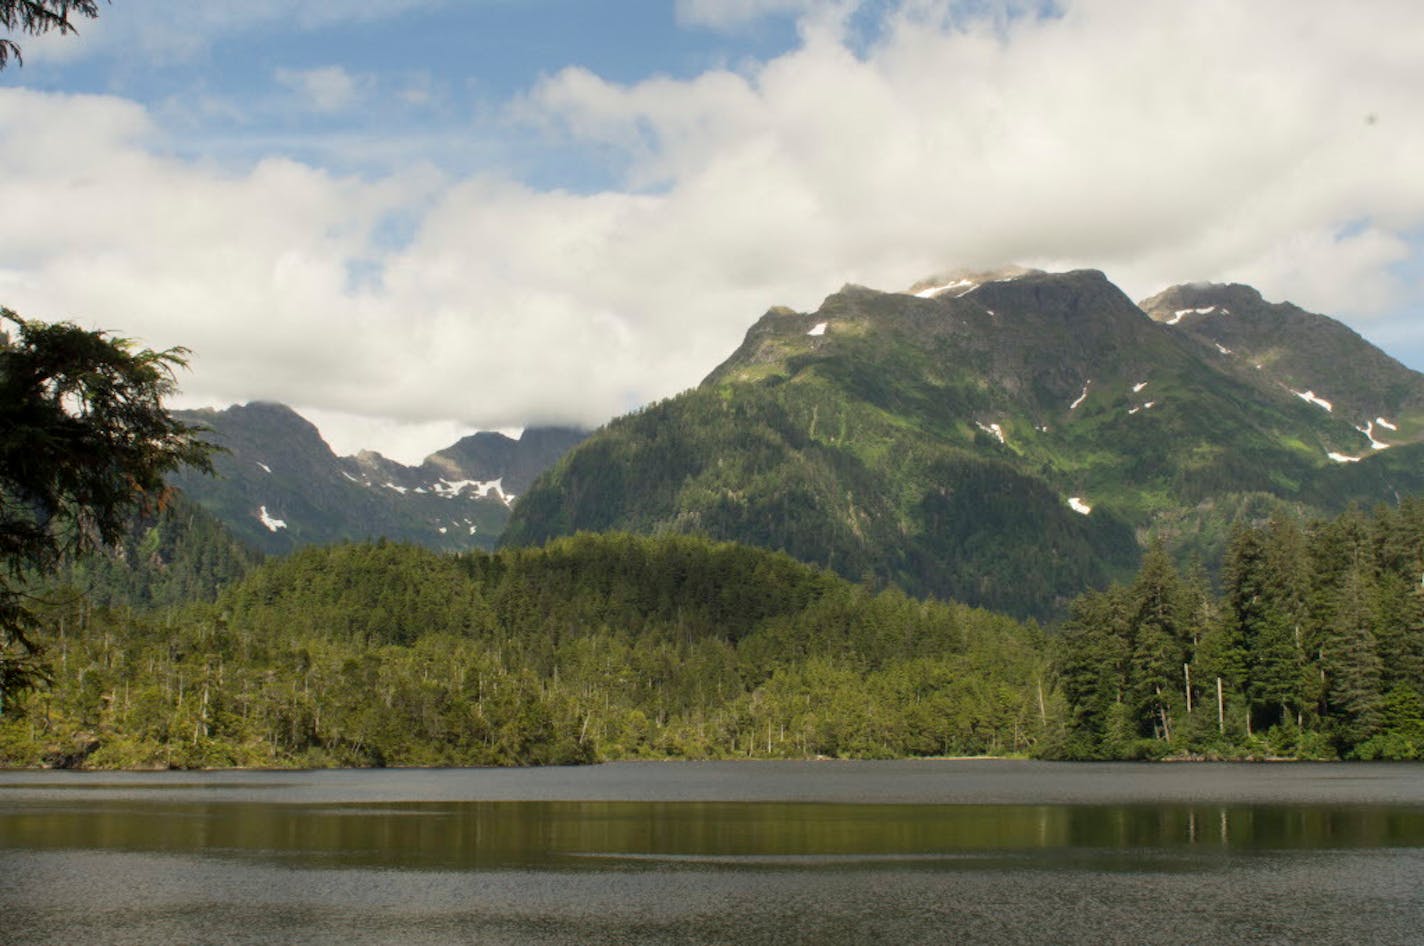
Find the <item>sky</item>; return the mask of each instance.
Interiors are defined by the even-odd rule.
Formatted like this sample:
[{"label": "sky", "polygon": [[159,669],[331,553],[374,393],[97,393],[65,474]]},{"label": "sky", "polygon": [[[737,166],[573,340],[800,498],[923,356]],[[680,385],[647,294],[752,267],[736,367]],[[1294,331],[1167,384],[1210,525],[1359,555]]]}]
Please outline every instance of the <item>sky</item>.
[{"label": "sky", "polygon": [[695,385],[739,344],[748,326],[775,304],[809,311],[847,282],[897,292],[932,274],[1016,263],[1050,269],[1098,268],[1136,300],[1183,281],[1236,281],[1343,321],[1411,367],[1424,370],[1424,19],[1418,0],[1059,0],[400,0],[291,4],[268,0],[113,0],[73,36],[18,37],[25,61],[0,71],[0,303],[33,320],[78,322],[158,347],[192,351],[175,407],[280,400],[312,419],[338,454],[369,447],[410,463],[472,431],[564,422],[590,426]]}]

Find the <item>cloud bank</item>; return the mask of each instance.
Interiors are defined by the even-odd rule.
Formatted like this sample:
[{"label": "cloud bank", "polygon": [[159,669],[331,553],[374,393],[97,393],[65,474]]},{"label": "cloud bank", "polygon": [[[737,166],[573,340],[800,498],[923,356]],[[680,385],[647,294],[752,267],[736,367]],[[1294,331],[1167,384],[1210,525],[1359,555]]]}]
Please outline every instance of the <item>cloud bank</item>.
[{"label": "cloud bank", "polygon": [[[912,0],[878,15],[873,39],[846,35],[852,6],[752,0],[728,6],[683,0],[682,19],[725,28],[764,14],[805,9],[798,47],[766,63],[622,85],[575,67],[548,76],[509,107],[506,119],[542,129],[560,146],[616,159],[622,184],[591,194],[521,183],[517,168],[456,179],[424,168],[367,179],[275,157],[234,170],[178,157],[153,116],[123,99],[0,90],[0,300],[31,318],[70,318],[195,352],[184,398],[213,405],[265,397],[323,413],[323,430],[340,450],[371,445],[410,458],[440,446],[449,431],[554,422],[594,423],[697,383],[771,304],[809,309],[847,280],[897,290],[936,270],[1016,261],[1046,267],[1095,266],[1139,298],[1176,281],[1239,280],[1392,339],[1424,365],[1424,332],[1396,315],[1419,302],[1424,193],[1416,156],[1424,153],[1424,8],[1409,0],[1379,0],[1368,17],[1341,4],[1073,0],[1052,16],[966,12],[965,6]],[[343,70],[285,76],[315,104],[339,108],[355,92]],[[415,221],[391,240],[392,219]]]}]

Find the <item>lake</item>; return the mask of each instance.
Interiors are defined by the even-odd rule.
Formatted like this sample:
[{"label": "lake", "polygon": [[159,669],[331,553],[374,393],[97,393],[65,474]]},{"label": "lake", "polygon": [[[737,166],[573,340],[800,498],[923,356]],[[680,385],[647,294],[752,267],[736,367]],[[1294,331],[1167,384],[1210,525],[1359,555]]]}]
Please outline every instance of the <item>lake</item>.
[{"label": "lake", "polygon": [[1004,761],[621,763],[581,768],[162,773],[0,772],[0,944],[471,943],[488,944],[1233,943],[1421,943],[1424,932],[1424,766],[1413,764],[1099,764]]}]

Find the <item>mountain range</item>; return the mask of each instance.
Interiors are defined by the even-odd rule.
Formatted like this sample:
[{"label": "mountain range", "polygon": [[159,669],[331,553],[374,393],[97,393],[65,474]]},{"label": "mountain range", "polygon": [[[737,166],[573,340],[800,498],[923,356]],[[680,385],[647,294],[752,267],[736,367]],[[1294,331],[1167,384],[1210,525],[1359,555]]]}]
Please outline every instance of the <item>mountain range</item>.
[{"label": "mountain range", "polygon": [[1424,377],[1393,360],[1340,323],[1287,304],[1271,304],[1246,285],[1177,286],[1137,305],[1100,272],[1014,271],[949,274],[894,293],[847,285],[811,313],[774,307],[750,328],[742,345],[696,388],[611,422],[569,453],[525,492],[503,534],[506,545],[529,545],[578,531],[688,532],[779,549],[842,573],[1023,615],[1052,616],[1076,593],[1125,575],[1154,535],[1181,556],[1214,561],[1234,525],[1282,511],[1328,513],[1349,503],[1391,500],[1424,487]]},{"label": "mountain range", "polygon": [[1146,544],[1159,539],[1182,561],[1216,562],[1233,528],[1283,512],[1294,516],[1335,513],[1351,502],[1375,503],[1424,490],[1424,376],[1408,369],[1332,318],[1264,299],[1248,285],[1181,284],[1136,304],[1099,271],[1052,273],[1015,269],[937,276],[897,293],[847,285],[809,313],[776,306],[751,326],[742,344],[697,387],[614,420],[592,434],[569,428],[529,428],[517,439],[486,431],[466,438],[411,467],[370,452],[338,458],[312,425],[284,405],[259,403],[183,414],[224,447],[215,478],[181,475],[176,483],[248,544],[271,554],[346,539],[385,537],[447,551],[537,544],[582,530],[696,534],[780,550],[848,577],[1030,616],[1054,618],[1073,595],[1130,574]]},{"label": "mountain range", "polygon": [[207,437],[223,449],[215,459],[215,477],[185,472],[174,477],[171,483],[220,519],[235,536],[260,551],[277,555],[305,545],[384,537],[444,551],[494,548],[516,497],[531,485],[533,478],[587,434],[574,428],[529,428],[517,439],[495,432],[478,432],[428,457],[420,466],[407,466],[370,451],[338,458],[313,425],[285,405],[257,402],[223,409],[176,412],[182,420],[208,428]]}]

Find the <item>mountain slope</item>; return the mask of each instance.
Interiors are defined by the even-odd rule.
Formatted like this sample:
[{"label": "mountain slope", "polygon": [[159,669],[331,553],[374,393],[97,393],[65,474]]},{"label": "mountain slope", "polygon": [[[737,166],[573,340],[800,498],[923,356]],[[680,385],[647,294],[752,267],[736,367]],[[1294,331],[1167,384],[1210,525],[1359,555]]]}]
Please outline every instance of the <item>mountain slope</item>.
[{"label": "mountain slope", "polygon": [[[866,576],[1023,615],[1049,615],[1080,590],[1123,574],[1138,555],[1134,532],[1168,521],[1179,536],[1201,529],[1201,518],[1230,517],[1256,493],[1290,502],[1319,501],[1322,482],[1341,475],[1331,458],[1370,452],[1367,438],[1348,421],[1203,349],[1201,340],[1151,319],[1098,271],[1052,274],[1020,271],[955,279],[897,294],[848,285],[811,314],[775,308],[753,325],[739,349],[698,388],[610,424],[568,455],[525,495],[505,532],[505,544],[531,544],[579,529],[692,532],[773,547],[856,578]],[[1407,470],[1392,468],[1380,483],[1356,470],[1347,479],[1369,499],[1411,479]]]},{"label": "mountain slope", "polygon": [[419,467],[408,467],[372,452],[337,458],[314,426],[282,404],[254,403],[221,410],[178,412],[186,421],[205,425],[225,451],[215,459],[216,477],[205,477],[189,472],[177,475],[172,482],[227,525],[238,538],[267,553],[280,554],[303,545],[379,537],[412,542],[437,550],[454,551],[493,547],[506,522],[515,494],[582,436],[581,432],[554,428],[528,431],[517,441],[500,434],[476,434],[431,457]]},{"label": "mountain slope", "polygon": [[1340,415],[1377,443],[1407,442],[1424,438],[1424,378],[1378,349],[1342,323],[1287,303],[1267,303],[1254,288],[1238,284],[1194,284],[1174,286],[1140,304],[1154,320],[1173,326],[1208,349],[1213,357],[1282,387],[1314,405]]},{"label": "mountain slope", "polygon": [[105,606],[125,606],[142,609],[172,606],[214,599],[222,588],[238,581],[260,563],[261,556],[238,540],[213,516],[181,492],[175,491],[158,511],[137,517],[122,542],[66,564],[50,584],[81,589],[89,603]]}]

